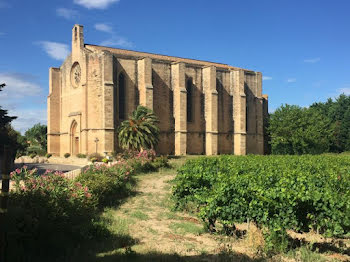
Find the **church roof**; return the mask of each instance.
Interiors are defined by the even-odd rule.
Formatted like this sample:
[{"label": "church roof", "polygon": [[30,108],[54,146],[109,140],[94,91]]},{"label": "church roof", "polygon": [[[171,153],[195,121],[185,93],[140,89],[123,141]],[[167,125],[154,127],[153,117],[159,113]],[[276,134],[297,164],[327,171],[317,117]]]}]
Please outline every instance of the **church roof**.
[{"label": "church roof", "polygon": [[[178,57],[152,53],[136,51],[124,49],[115,48],[102,46],[87,44],[85,44],[85,48],[92,51],[97,51],[97,50],[101,51],[105,50],[115,54],[127,57],[135,57],[139,59],[143,58],[148,57],[152,59],[157,60],[173,62],[182,62],[196,65],[201,66],[214,66],[219,68],[228,69],[234,69],[236,70],[241,68],[231,66],[226,64],[218,63],[214,62],[204,61],[193,59],[184,58]],[[246,70],[249,71],[251,70]]]}]

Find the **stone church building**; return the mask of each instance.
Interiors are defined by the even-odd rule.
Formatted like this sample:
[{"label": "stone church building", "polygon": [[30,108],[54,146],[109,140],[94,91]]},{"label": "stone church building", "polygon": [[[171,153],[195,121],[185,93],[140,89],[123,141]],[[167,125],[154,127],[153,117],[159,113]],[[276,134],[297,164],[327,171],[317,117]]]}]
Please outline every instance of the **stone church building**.
[{"label": "stone church building", "polygon": [[66,153],[73,155],[80,153],[89,154],[96,152],[103,154],[119,150],[116,131],[121,122],[126,119],[139,104],[143,105],[153,110],[159,119],[160,141],[156,148],[157,153],[181,155],[190,154],[204,154],[208,155],[225,154],[243,155],[248,154],[264,154],[266,146],[264,131],[265,118],[267,114],[267,96],[262,94],[262,73],[239,68],[224,64],[107,47],[88,44],[84,44],[83,26],[75,25],[72,31],[72,52],[59,68],[50,68],[49,73],[48,118],[48,153],[62,156]]}]

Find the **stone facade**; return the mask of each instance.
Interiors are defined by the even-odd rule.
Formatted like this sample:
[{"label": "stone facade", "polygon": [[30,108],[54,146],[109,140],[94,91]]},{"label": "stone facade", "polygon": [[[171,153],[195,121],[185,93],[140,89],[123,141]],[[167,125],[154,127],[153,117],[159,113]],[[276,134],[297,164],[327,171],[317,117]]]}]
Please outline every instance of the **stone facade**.
[{"label": "stone facade", "polygon": [[263,154],[267,151],[264,130],[265,119],[267,114],[267,96],[262,94],[262,74],[260,73],[223,64],[113,48],[84,44],[83,27],[75,24],[72,33],[72,52],[59,68],[50,68],[49,73],[48,120],[48,153],[61,156],[67,153],[74,155],[79,153],[88,154],[96,152],[102,153],[118,151],[118,144],[116,130],[120,123],[140,104],[152,109],[159,118],[160,141],[156,149],[157,153],[178,155],[193,154],[204,154],[208,155],[227,154],[243,155],[248,154]]}]

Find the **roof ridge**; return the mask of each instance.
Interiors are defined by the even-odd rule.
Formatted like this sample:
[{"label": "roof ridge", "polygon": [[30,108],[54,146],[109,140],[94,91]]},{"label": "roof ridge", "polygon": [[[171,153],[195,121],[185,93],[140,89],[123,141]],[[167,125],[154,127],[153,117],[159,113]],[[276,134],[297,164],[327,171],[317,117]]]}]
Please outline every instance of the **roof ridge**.
[{"label": "roof ridge", "polygon": [[83,46],[90,46],[100,48],[106,48],[114,50],[126,51],[127,52],[136,53],[140,54],[141,57],[142,55],[143,54],[157,56],[161,57],[165,57],[170,59],[172,58],[184,60],[189,60],[199,62],[201,62],[219,65],[226,67],[239,69],[237,68],[239,67],[230,66],[232,65],[222,63],[209,61],[182,57],[159,54],[148,52],[132,50],[129,49],[117,48],[105,46],[90,44],[86,44]]}]

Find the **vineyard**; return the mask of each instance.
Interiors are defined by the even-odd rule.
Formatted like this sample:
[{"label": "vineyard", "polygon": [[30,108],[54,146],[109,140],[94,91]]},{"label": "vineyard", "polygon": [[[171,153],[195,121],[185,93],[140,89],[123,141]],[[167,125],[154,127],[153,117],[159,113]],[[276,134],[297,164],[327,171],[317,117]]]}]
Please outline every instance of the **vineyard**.
[{"label": "vineyard", "polygon": [[173,189],[173,195],[178,209],[192,209],[207,224],[209,231],[220,231],[227,234],[234,234],[237,223],[253,222],[263,231],[266,244],[265,248],[269,251],[285,251],[291,244],[286,230],[292,230],[296,232],[308,232],[312,230],[328,237],[341,237],[349,234],[350,224],[350,156],[334,155],[323,155],[317,156],[306,155],[302,156],[225,156],[206,158],[200,158],[187,161],[185,165],[178,170]]}]

